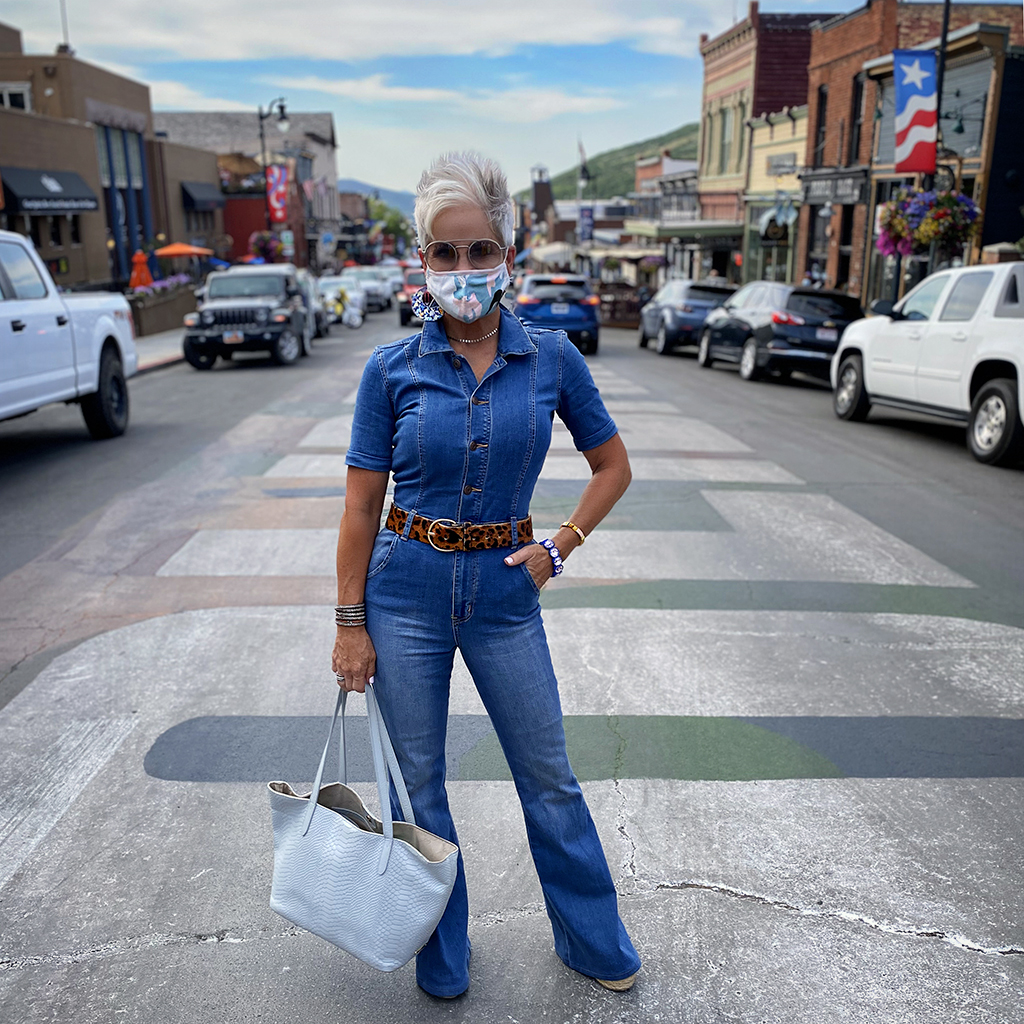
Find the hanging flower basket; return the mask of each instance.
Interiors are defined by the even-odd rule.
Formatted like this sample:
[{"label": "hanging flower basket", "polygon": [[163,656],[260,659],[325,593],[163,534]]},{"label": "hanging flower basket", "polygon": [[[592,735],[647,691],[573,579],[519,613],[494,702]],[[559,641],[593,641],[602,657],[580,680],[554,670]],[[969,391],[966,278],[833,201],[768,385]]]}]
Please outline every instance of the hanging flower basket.
[{"label": "hanging flower basket", "polygon": [[950,254],[961,248],[975,233],[980,210],[972,199],[961,193],[910,190],[906,189],[898,192],[895,197],[884,205],[880,219],[880,233],[876,243],[877,250],[884,255],[908,255],[927,250],[933,243],[939,252]]},{"label": "hanging flower basket", "polygon": [[263,258],[267,263],[271,262],[283,253],[283,244],[276,233],[267,231],[258,231],[251,234],[248,241],[248,251],[250,255]]},{"label": "hanging flower basket", "polygon": [[665,266],[667,262],[664,256],[658,255],[643,256],[639,262],[639,268],[646,270],[650,270]]}]

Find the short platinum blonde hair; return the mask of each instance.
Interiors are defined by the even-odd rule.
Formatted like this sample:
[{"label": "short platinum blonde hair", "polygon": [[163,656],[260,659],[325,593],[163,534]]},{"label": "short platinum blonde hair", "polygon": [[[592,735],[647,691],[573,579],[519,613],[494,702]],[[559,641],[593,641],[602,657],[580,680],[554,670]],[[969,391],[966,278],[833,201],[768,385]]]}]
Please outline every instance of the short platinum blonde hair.
[{"label": "short platinum blonde hair", "polygon": [[505,174],[496,162],[475,152],[448,152],[435,159],[421,177],[416,190],[415,217],[418,241],[421,248],[433,241],[432,227],[435,219],[443,211],[452,207],[468,204],[478,207],[485,214],[496,239],[506,246],[512,246],[514,239],[514,209]]}]

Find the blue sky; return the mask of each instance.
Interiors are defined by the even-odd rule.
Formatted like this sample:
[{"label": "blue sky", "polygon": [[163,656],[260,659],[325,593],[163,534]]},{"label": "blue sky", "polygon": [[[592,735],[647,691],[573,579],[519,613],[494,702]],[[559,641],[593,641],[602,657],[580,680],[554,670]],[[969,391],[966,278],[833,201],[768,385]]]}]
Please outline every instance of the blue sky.
[{"label": "blue sky", "polygon": [[[747,12],[741,0],[518,0],[513,4],[489,4],[484,0],[220,0],[179,0],[158,6],[150,0],[67,0],[71,41],[78,55],[150,84],[154,109],[254,110],[282,93],[291,109],[333,112],[339,139],[338,173],[390,188],[412,190],[424,165],[442,149],[476,148],[501,161],[515,189],[528,184],[531,166],[542,163],[555,173],[575,162],[578,137],[591,154],[667,131],[698,117],[702,70],[698,49],[699,33],[717,34]],[[3,0],[0,18],[22,29],[28,52],[49,52],[60,39],[59,0]],[[838,0],[765,0],[762,11],[829,12],[852,10],[860,4]]]}]

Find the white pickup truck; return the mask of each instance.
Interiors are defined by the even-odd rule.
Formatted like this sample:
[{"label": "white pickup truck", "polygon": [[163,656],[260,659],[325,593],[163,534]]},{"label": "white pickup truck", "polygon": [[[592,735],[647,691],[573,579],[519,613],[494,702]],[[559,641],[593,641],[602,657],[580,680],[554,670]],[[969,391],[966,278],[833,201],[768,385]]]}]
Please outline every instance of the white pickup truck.
[{"label": "white pickup truck", "polygon": [[0,420],[22,416],[52,402],[79,402],[89,434],[98,439],[123,435],[129,421],[129,400],[126,380],[137,371],[137,354],[130,308],[123,296],[111,293],[60,294],[47,269],[29,240],[17,233],[0,231]]},{"label": "white pickup truck", "polygon": [[950,269],[927,277],[895,305],[879,300],[871,305],[872,316],[848,325],[831,365],[834,411],[843,420],[865,420],[872,405],[892,407],[960,422],[967,425],[967,444],[973,456],[982,463],[1009,465],[1024,459],[1024,428],[1020,401],[1024,378],[1024,261]]}]

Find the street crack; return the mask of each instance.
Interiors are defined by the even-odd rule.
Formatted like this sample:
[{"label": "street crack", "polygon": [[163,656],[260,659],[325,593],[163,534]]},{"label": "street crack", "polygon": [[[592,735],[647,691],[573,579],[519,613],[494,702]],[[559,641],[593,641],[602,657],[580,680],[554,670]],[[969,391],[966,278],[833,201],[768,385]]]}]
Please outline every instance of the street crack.
[{"label": "street crack", "polygon": [[894,925],[851,911],[825,909],[820,907],[805,907],[721,884],[695,880],[657,883],[652,887],[656,890],[675,891],[698,890],[739,899],[806,917],[812,917],[862,925],[889,935],[936,939],[960,949],[985,955],[1002,956],[1024,955],[1024,947],[1014,946],[987,946],[973,941],[960,934],[935,927]]}]

